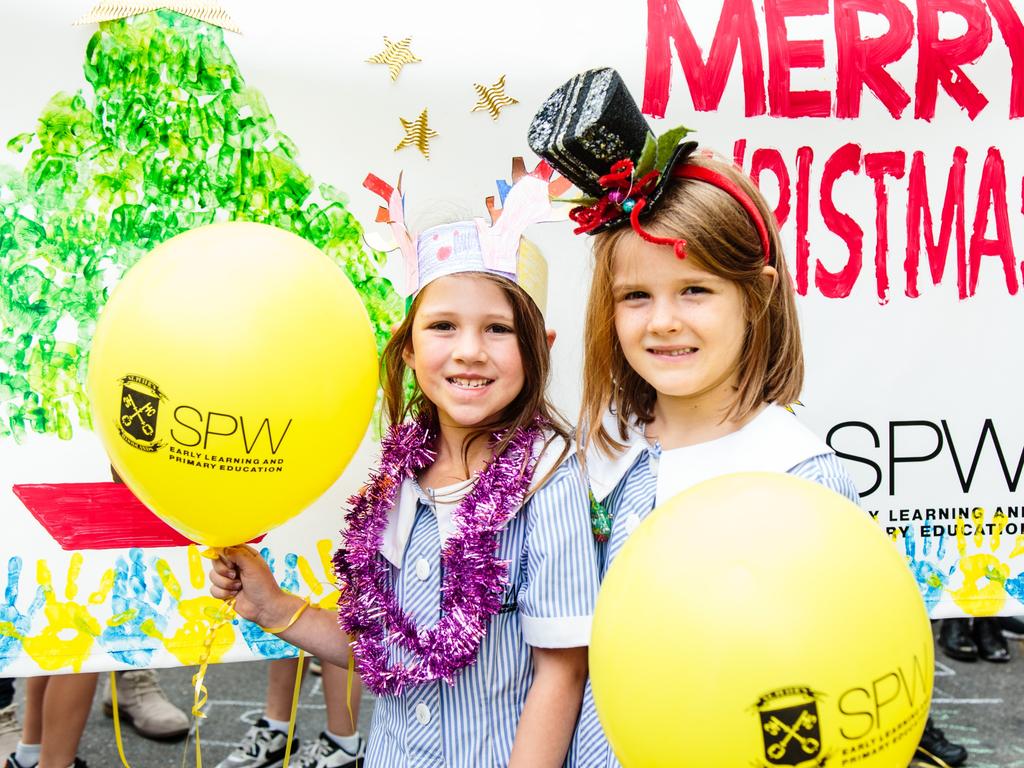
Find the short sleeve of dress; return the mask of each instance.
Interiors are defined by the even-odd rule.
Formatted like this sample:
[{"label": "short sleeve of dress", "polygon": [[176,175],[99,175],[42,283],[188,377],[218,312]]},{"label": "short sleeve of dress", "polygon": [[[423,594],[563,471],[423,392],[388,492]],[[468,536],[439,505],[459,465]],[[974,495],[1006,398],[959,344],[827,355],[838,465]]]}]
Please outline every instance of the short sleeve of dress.
[{"label": "short sleeve of dress", "polygon": [[524,510],[527,515],[526,541],[524,549],[525,577],[519,586],[518,607],[525,641],[531,646],[549,648],[581,647],[589,644],[592,617],[598,589],[598,574],[594,542],[591,528],[587,487],[577,459],[572,455],[532,497]]},{"label": "short sleeve of dress", "polygon": [[844,496],[859,506],[860,502],[860,496],[849,474],[839,458],[833,452],[812,457],[791,468],[787,473],[796,476],[815,482],[831,489]]}]

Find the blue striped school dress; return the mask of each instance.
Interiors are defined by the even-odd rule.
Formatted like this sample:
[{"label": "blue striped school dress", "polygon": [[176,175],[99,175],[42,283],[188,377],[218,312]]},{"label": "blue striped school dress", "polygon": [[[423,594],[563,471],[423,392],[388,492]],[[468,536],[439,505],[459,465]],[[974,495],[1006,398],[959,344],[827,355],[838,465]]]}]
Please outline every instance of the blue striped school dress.
[{"label": "blue striped school dress", "polygon": [[[531,646],[549,648],[581,647],[589,644],[591,622],[598,586],[597,566],[590,523],[587,487],[578,460],[573,456],[562,463],[507,525],[500,536],[499,556],[510,563],[510,577],[501,612],[492,618],[474,664],[460,671],[453,687],[439,681],[413,687],[396,696],[383,696],[376,699],[365,761],[366,768],[487,768],[507,765],[520,715],[533,677]],[[453,531],[451,513],[465,487],[454,486],[429,492],[406,480],[386,531],[381,555],[391,562],[390,579],[402,607],[422,628],[434,625],[440,617],[441,545]],[[391,649],[390,662],[411,661],[403,649]],[[540,480],[550,467],[542,458],[533,476]]]},{"label": "blue striped school dress", "polygon": [[[770,405],[740,430],[723,438],[698,445],[667,451],[649,444],[638,429],[631,433],[625,452],[610,459],[595,450],[587,454],[587,473],[595,496],[612,515],[612,528],[608,541],[596,544],[601,579],[629,536],[658,504],[692,485],[719,475],[742,471],[779,471],[819,483],[859,504],[859,496],[851,479],[841,462],[830,449],[785,409]],[[575,768],[621,768],[598,720],[589,679],[571,754]],[[609,433],[615,435],[611,427],[614,421],[608,420]]]}]

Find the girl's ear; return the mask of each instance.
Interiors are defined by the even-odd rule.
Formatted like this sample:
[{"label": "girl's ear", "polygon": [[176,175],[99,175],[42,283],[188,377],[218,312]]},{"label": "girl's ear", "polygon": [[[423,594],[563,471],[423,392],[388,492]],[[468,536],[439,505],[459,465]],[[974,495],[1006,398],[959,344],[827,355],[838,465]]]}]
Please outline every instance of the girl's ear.
[{"label": "girl's ear", "polygon": [[[763,307],[748,306],[748,311],[751,315],[758,316],[764,311],[766,311],[772,300],[775,291],[778,285],[779,276],[777,270],[773,267],[769,265],[764,265],[761,270],[760,279],[765,282],[767,286],[767,290],[763,295]],[[748,325],[752,322],[751,317],[747,317],[747,321]],[[750,301],[755,302],[754,295],[750,295]]]},{"label": "girl's ear", "polygon": [[415,357],[411,342],[411,338],[403,348],[402,355],[403,361],[407,367],[415,372]]}]

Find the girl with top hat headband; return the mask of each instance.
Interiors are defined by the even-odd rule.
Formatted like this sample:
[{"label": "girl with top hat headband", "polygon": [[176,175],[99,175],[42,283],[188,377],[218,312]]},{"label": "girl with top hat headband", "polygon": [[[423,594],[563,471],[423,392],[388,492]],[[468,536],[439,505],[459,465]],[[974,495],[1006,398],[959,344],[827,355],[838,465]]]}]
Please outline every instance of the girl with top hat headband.
[{"label": "girl with top hat headband", "polygon": [[[602,68],[576,76],[552,94],[536,114],[529,133],[530,146],[588,196],[570,214],[578,233],[594,234],[595,271],[587,308],[580,446],[592,492],[592,518],[602,578],[630,534],[658,504],[704,479],[739,471],[778,471],[816,481],[859,503],[859,494],[837,456],[786,409],[800,394],[804,368],[794,293],[773,214],[752,181],[736,166],[709,153],[698,153],[682,127],[655,138],[616,71]],[[619,765],[599,724],[588,683],[573,752],[580,768],[603,768]],[[959,766],[967,760],[967,749],[948,740],[929,718],[916,757],[930,766]]]},{"label": "girl with top hat headband", "polygon": [[[599,567],[603,576],[631,533],[660,502],[703,480],[736,471],[774,471],[794,474],[823,484],[858,502],[858,493],[834,451],[804,427],[786,407],[797,400],[803,380],[803,358],[793,290],[772,212],[751,181],[732,164],[696,150],[695,142],[679,143],[685,128],[656,140],[616,72],[606,69],[583,73],[555,92],[539,111],[530,130],[530,146],[590,197],[570,214],[579,232],[594,233],[595,267],[586,315],[583,393],[580,446],[593,495]],[[599,724],[588,684],[577,737],[577,765],[594,768],[619,765]]]},{"label": "girl with top hat headband", "polygon": [[388,221],[405,258],[409,313],[386,347],[382,363],[384,410],[390,426],[381,443],[381,456],[365,487],[351,499],[342,544],[334,558],[340,587],[338,615],[308,607],[308,602],[281,590],[251,547],[229,547],[212,568],[213,596],[234,599],[236,612],[323,659],[345,667],[352,652],[364,684],[377,694],[365,760],[365,768],[517,766],[563,766],[583,699],[590,625],[598,584],[586,482],[564,424],[545,398],[550,352],[542,315],[546,274],[539,252],[520,238],[525,226],[550,214],[548,168],[543,165],[510,188],[494,225],[478,220],[444,224],[413,235],[405,229],[401,191],[370,175],[365,184],[387,201],[378,220]]}]

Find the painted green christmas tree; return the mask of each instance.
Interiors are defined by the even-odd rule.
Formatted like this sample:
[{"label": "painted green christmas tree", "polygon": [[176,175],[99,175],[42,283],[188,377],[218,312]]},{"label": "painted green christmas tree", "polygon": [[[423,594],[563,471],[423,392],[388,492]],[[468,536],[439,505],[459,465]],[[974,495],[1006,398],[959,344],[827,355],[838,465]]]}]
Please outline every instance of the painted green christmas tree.
[{"label": "painted green christmas tree", "polygon": [[91,427],[84,387],[88,351],[98,314],[121,274],[156,245],[184,231],[216,221],[239,220],[261,222],[292,231],[321,248],[342,267],[363,298],[381,346],[403,307],[388,281],[379,276],[380,263],[363,249],[362,228],[347,209],[345,196],[328,184],[318,184],[296,164],[297,147],[278,127],[262,94],[245,82],[219,28],[170,11],[159,11],[101,24],[86,50],[85,76],[91,88],[55,95],[42,111],[36,131],[16,136],[6,146],[12,152],[32,151],[23,171],[0,165],[0,438],[21,439],[29,431],[70,439],[75,424]]}]

